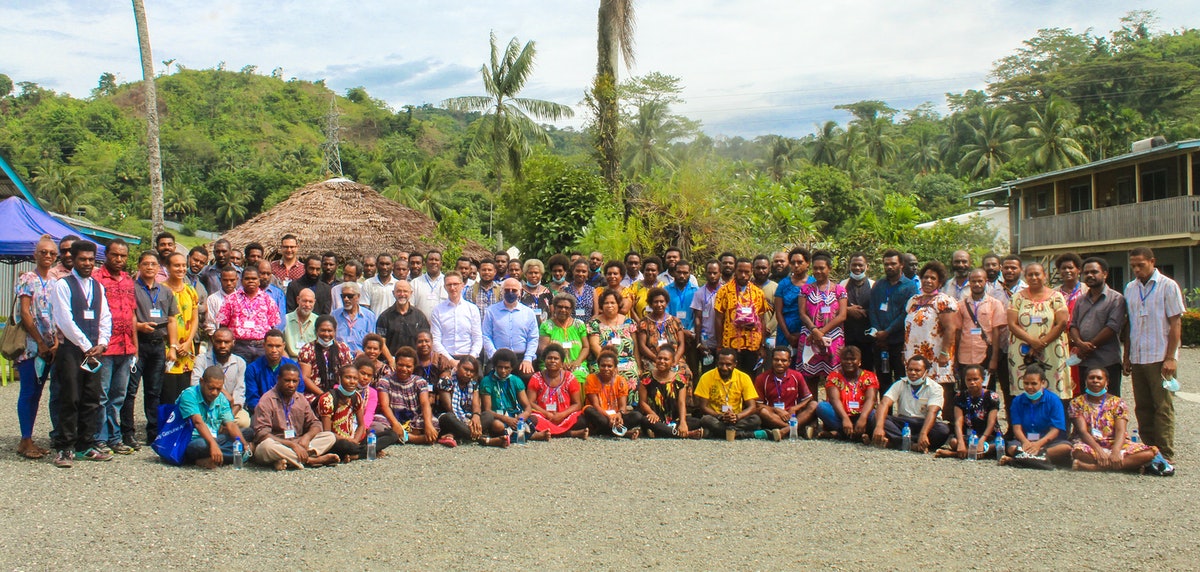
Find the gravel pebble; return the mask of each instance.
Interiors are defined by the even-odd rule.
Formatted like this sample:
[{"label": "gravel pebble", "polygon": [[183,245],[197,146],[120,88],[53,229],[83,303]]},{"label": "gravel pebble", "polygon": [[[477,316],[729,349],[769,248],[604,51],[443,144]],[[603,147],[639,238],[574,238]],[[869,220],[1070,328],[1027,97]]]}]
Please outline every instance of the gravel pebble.
[{"label": "gravel pebble", "polygon": [[[564,439],[501,450],[471,446],[396,446],[380,461],[282,473],[261,469],[208,471],[164,465],[149,449],[107,463],[77,462],[72,470],[55,469],[48,459],[30,462],[15,454],[17,384],[0,388],[0,421],[6,429],[0,467],[0,569],[315,569],[512,568],[557,570],[594,569],[748,569],[825,568],[850,570],[930,567],[958,569],[1131,568],[1188,569],[1200,558],[1197,470],[1200,404],[1176,398],[1178,474],[1173,478],[1021,470],[823,441],[798,443],[642,440]],[[1179,374],[1183,392],[1200,393],[1200,375],[1184,366]],[[44,447],[49,427],[44,400],[35,435]],[[1183,363],[1200,363],[1200,350],[1185,349]]]}]

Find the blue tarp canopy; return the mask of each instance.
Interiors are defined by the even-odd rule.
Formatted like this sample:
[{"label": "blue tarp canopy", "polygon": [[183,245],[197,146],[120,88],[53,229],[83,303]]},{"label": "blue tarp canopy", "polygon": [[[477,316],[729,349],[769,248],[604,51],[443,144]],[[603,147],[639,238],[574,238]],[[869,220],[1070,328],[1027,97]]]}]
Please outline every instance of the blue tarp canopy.
[{"label": "blue tarp canopy", "polygon": [[[59,221],[43,211],[31,205],[21,198],[13,196],[0,201],[0,261],[13,262],[31,260],[38,240],[44,233],[52,236],[56,242],[64,236],[72,234],[94,242],[78,230]],[[103,245],[97,244],[97,259],[103,259],[105,250]]]}]

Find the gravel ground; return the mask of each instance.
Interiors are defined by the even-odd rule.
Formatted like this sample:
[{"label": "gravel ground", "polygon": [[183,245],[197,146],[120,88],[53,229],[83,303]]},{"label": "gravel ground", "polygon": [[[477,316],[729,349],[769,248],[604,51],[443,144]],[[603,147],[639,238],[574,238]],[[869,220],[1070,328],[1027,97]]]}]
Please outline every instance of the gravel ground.
[{"label": "gravel ground", "polygon": [[[1172,478],[1021,470],[821,441],[800,443],[562,440],[506,450],[404,446],[378,462],[282,473],[259,469],[206,471],[164,465],[148,450],[107,463],[78,462],[69,471],[16,456],[16,384],[0,388],[0,424],[6,428],[0,453],[0,536],[0,569],[298,569],[534,568],[551,570],[592,569],[944,568],[1033,569],[1192,568],[1200,555],[1195,543],[1200,527],[1193,514],[1200,503],[1197,438],[1200,433],[1200,373],[1185,367],[1180,378],[1184,393],[1176,401],[1178,475]],[[44,402],[36,433],[44,446],[48,424]],[[1184,350],[1184,363],[1200,363],[1200,350]]]}]

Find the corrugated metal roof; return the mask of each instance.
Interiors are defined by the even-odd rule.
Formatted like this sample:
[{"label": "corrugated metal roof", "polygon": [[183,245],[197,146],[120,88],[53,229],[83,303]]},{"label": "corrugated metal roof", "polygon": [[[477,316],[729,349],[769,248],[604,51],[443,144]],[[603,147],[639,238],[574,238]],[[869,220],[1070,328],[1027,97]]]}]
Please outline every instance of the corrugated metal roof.
[{"label": "corrugated metal roof", "polygon": [[1093,162],[1043,174],[1010,181],[1004,183],[1005,187],[1027,186],[1027,185],[1061,177],[1075,173],[1080,173],[1126,162],[1141,160],[1158,155],[1164,155],[1175,151],[1200,148],[1200,139],[1193,139],[1173,143],[1138,152],[1133,152]]}]

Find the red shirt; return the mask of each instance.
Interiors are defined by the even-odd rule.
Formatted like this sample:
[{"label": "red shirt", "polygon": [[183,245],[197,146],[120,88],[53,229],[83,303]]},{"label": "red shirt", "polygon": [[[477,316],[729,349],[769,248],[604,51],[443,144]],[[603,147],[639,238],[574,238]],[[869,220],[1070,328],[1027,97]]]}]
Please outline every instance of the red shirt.
[{"label": "red shirt", "polygon": [[126,272],[122,271],[114,277],[105,267],[101,266],[94,270],[92,275],[104,288],[106,298],[112,317],[112,333],[104,355],[111,356],[122,356],[136,353],[135,338],[135,319],[134,314],[136,307],[135,282]]},{"label": "red shirt", "polygon": [[855,415],[860,413],[867,389],[874,386],[878,391],[879,383],[875,374],[866,370],[861,370],[857,380],[847,381],[840,368],[828,376],[826,383],[827,392],[830,388],[837,388],[844,408],[848,415]]},{"label": "red shirt", "polygon": [[281,260],[271,261],[273,275],[282,283],[285,284],[302,277],[305,273],[305,265],[301,260],[297,259],[291,267],[285,267]]},{"label": "red shirt", "polygon": [[811,397],[811,393],[801,374],[793,369],[788,369],[782,378],[777,377],[773,371],[767,371],[759,375],[754,382],[755,388],[760,397],[760,401],[769,406],[773,406],[778,403],[783,403],[783,409],[790,408]]}]

